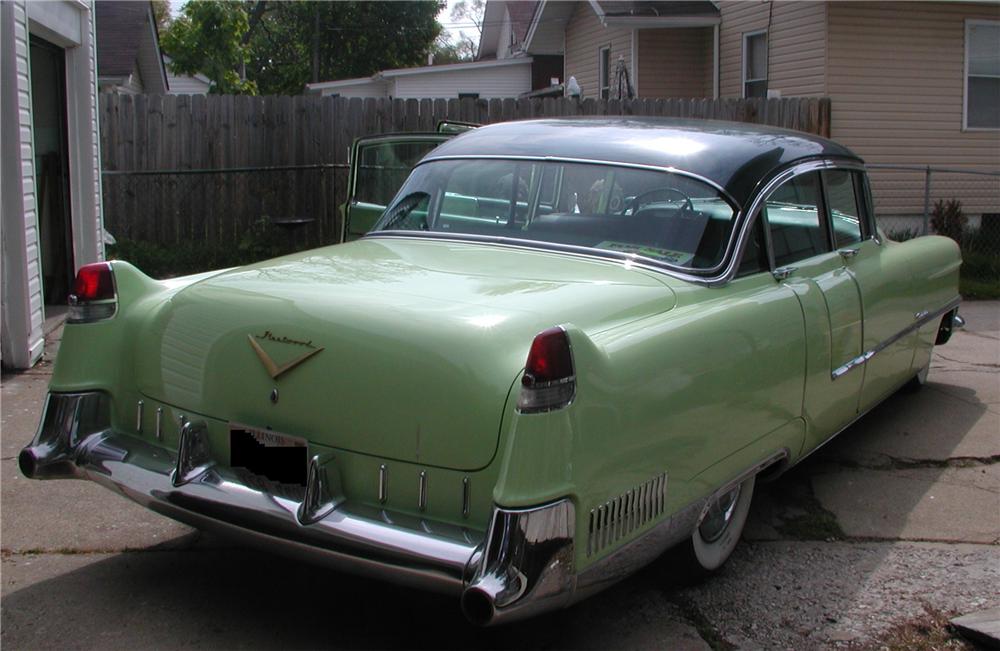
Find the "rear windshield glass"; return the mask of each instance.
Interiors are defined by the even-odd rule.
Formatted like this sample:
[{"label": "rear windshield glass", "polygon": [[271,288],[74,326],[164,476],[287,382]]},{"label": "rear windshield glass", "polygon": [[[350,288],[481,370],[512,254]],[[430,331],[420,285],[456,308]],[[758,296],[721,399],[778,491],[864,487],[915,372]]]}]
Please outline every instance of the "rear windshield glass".
[{"label": "rear windshield glass", "polygon": [[418,231],[498,237],[585,247],[639,255],[662,263],[693,269],[711,269],[721,264],[734,223],[734,210],[713,186],[683,174],[610,165],[551,161],[493,160],[434,160],[416,168],[373,230],[378,231]]}]

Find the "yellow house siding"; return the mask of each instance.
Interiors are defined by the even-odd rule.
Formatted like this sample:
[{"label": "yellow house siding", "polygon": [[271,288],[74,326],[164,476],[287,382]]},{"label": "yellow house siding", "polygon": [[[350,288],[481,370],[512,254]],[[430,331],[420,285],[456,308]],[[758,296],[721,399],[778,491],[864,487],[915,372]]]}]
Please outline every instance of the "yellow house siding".
[{"label": "yellow house siding", "polygon": [[712,49],[713,29],[709,28],[679,28],[645,29],[637,31],[638,89],[640,97],[663,98],[699,98],[712,96]]},{"label": "yellow house siding", "polygon": [[[1000,169],[1000,131],[962,131],[965,61],[965,19],[1000,19],[1000,6],[975,3],[900,3],[856,2],[829,4],[828,92],[832,102],[832,136],[871,163],[925,165],[958,168]],[[923,172],[871,171],[877,210],[881,215],[913,215],[923,213]],[[932,185],[931,200],[956,197],[962,200],[967,213],[1000,212],[1000,181],[990,178],[938,174]]]},{"label": "yellow house siding", "polygon": [[564,65],[566,79],[574,75],[583,90],[583,97],[600,97],[598,60],[600,48],[610,46],[610,70],[612,74],[619,56],[623,57],[630,72],[634,74],[631,60],[632,30],[628,28],[608,28],[603,26],[588,2],[578,2],[566,29]]},{"label": "yellow house siding", "polygon": [[743,78],[743,34],[764,30],[768,30],[768,90],[779,90],[783,96],[823,96],[825,89],[827,6],[824,2],[769,2],[745,1],[725,1],[719,3],[722,21],[720,31],[720,97],[741,97]]}]

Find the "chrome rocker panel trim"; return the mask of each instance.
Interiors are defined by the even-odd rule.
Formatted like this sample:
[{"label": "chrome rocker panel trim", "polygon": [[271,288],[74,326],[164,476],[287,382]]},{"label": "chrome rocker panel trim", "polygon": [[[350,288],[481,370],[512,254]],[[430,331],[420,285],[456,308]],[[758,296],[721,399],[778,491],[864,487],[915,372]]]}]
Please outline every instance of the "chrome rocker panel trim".
[{"label": "chrome rocker panel trim", "polygon": [[578,572],[575,564],[576,507],[570,497],[532,508],[506,509],[494,506],[487,534],[343,501],[339,479],[328,457],[314,456],[310,459],[308,484],[299,499],[276,495],[244,483],[234,471],[211,462],[202,422],[185,420],[178,451],[166,449],[133,436],[116,433],[109,426],[109,397],[101,392],[48,394],[36,438],[17,457],[23,475],[38,479],[76,478],[93,480],[158,513],[196,527],[228,535],[265,550],[381,580],[461,596],[462,609],[473,624],[486,625],[505,623],[570,605],[617,582],[657,558],[664,550],[690,536],[710,498],[700,499],[650,525],[646,531]]},{"label": "chrome rocker panel trim", "polygon": [[[831,372],[831,378],[835,380],[841,377],[853,369],[862,365],[893,344],[947,313],[956,309],[960,306],[961,298],[955,298],[941,308],[932,311],[926,310],[920,312],[915,315],[916,321],[889,338],[876,344],[873,348],[850,360]],[[963,328],[965,322],[956,312],[952,322]]]}]

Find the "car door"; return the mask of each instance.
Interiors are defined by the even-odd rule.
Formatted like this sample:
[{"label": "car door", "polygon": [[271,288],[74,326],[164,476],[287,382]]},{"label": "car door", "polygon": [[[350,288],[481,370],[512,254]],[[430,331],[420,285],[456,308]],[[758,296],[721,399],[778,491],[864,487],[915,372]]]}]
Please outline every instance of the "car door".
[{"label": "car door", "polygon": [[347,202],[342,206],[342,224],[341,241],[350,241],[362,236],[370,230],[406,179],[412,169],[428,152],[455,135],[451,133],[408,133],[404,134],[389,134],[360,138],[354,142],[351,152]]},{"label": "car door", "polygon": [[864,321],[862,351],[857,358],[833,371],[838,383],[851,374],[863,376],[859,408],[862,413],[875,405],[910,377],[917,332],[900,337],[914,322],[916,308],[912,296],[912,273],[903,250],[883,245],[877,236],[863,170],[833,169],[822,171],[824,191],[829,209],[831,234],[835,247],[845,262],[845,267],[858,285]]},{"label": "car door", "polygon": [[821,443],[856,417],[862,382],[861,373],[849,374],[834,380],[833,371],[861,355],[863,333],[861,301],[856,281],[845,267],[844,258],[833,248],[823,195],[820,171],[813,169],[793,176],[774,189],[763,204],[762,217],[766,220],[769,246],[775,277],[795,292],[802,310],[806,343],[806,374],[803,399],[803,413],[808,425],[804,447],[804,453]]},{"label": "car door", "polygon": [[360,138],[355,141],[350,152],[350,165],[348,185],[349,199],[341,206],[342,222],[341,241],[351,241],[367,233],[379,218],[388,204],[402,185],[412,169],[427,153],[446,140],[479,126],[473,123],[443,120],[438,122],[434,133],[385,134]]}]

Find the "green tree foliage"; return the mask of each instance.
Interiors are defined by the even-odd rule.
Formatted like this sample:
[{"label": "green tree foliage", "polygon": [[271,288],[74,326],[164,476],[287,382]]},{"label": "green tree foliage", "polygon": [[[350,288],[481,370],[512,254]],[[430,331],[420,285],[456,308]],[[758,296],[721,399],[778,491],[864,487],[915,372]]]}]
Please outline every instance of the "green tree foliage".
[{"label": "green tree foliage", "polygon": [[309,82],[368,76],[379,70],[424,65],[441,31],[436,16],[442,5],[436,0],[421,0],[401,2],[329,2],[245,0],[191,0],[161,38],[162,47],[173,59],[172,70],[184,74],[203,73],[213,81],[211,92],[229,94],[299,94]]},{"label": "green tree foliage", "polygon": [[247,74],[263,94],[298,94],[305,83],[368,76],[379,70],[423,65],[441,30],[435,16],[441,7],[436,0],[421,0],[404,2],[269,2],[249,40]]},{"label": "green tree foliage", "polygon": [[174,59],[171,65],[174,72],[182,74],[203,73],[213,82],[209,92],[223,94],[256,94],[257,88],[254,82],[241,77],[240,72],[249,57],[244,39],[249,29],[247,4],[236,0],[189,1],[184,5],[180,16],[173,20],[161,39],[162,48]]}]

